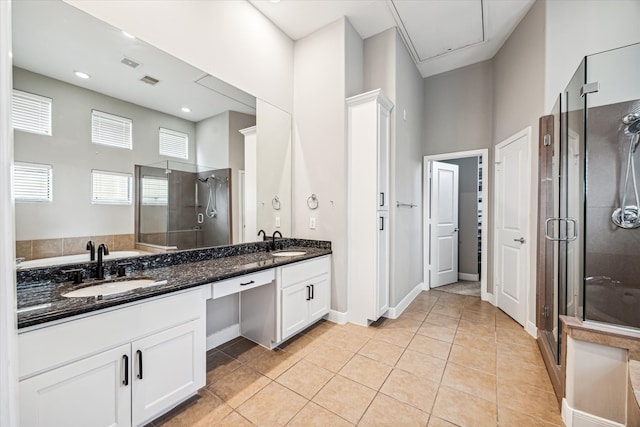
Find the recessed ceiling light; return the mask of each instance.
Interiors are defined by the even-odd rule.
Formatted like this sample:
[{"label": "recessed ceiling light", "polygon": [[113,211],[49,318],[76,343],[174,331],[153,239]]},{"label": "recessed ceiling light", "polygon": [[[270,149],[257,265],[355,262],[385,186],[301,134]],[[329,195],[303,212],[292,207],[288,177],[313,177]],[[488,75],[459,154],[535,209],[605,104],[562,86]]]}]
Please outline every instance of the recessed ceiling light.
[{"label": "recessed ceiling light", "polygon": [[88,79],[91,77],[88,74],[81,71],[74,71],[74,74],[78,77],[84,79]]},{"label": "recessed ceiling light", "polygon": [[280,2],[282,0],[270,0],[270,2],[276,4]]},{"label": "recessed ceiling light", "polygon": [[127,32],[123,30],[122,29],[122,34],[126,37],[131,39],[135,39],[136,37]]},{"label": "recessed ceiling light", "polygon": [[187,107],[182,107],[181,110],[182,111],[186,113],[187,113],[191,112],[191,109]]}]

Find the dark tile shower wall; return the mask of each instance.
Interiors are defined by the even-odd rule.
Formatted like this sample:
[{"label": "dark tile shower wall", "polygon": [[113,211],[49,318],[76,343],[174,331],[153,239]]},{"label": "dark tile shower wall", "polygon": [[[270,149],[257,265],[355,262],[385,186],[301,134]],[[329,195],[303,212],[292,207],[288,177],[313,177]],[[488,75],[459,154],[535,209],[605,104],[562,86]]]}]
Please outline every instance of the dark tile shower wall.
[{"label": "dark tile shower wall", "polygon": [[[640,229],[623,229],[614,225],[611,220],[611,215],[616,208],[620,207],[626,169],[626,161],[631,137],[624,134],[624,126],[620,119],[635,108],[640,107],[640,100],[590,108],[588,112],[587,139],[587,160],[586,177],[587,187],[585,249],[585,277],[607,277],[620,282],[619,286],[640,289]],[[640,149],[635,155],[637,169],[636,178],[640,187]],[[629,196],[633,193],[631,183],[628,189],[627,204],[635,204],[635,196]],[[587,294],[587,307],[589,303]]]}]

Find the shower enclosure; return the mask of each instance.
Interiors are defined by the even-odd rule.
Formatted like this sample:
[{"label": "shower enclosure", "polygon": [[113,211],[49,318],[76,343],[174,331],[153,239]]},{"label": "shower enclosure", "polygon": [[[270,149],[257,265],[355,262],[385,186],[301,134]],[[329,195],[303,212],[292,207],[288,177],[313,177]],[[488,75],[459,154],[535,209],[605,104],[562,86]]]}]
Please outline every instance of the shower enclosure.
[{"label": "shower enclosure", "polygon": [[558,315],[574,316],[586,321],[603,322],[624,327],[640,328],[640,217],[638,213],[640,177],[640,78],[640,43],[585,57],[564,92],[560,94],[551,115],[540,119],[540,155],[538,265],[538,325],[541,347],[546,359],[553,359],[558,366],[561,360],[562,336]]},{"label": "shower enclosure", "polygon": [[136,235],[138,243],[162,251],[189,249],[216,246],[230,244],[232,240],[231,229],[231,206],[229,202],[231,193],[230,169],[217,169],[171,161],[147,166],[136,165],[135,171],[136,193]]}]

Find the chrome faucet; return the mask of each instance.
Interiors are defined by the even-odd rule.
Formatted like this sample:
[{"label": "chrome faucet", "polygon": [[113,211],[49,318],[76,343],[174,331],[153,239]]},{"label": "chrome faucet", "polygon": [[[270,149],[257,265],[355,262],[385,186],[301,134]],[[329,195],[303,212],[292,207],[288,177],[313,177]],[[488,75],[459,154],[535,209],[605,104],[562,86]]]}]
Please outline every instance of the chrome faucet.
[{"label": "chrome faucet", "polygon": [[86,250],[90,251],[90,261],[94,261],[95,259],[95,246],[93,242],[94,241],[89,240],[86,245]]},{"label": "chrome faucet", "polygon": [[272,236],[272,239],[271,250],[276,250],[276,242],[275,244],[276,238],[276,234],[278,234],[280,238],[283,238],[282,233],[281,235],[280,231],[276,230],[276,232],[275,230]]},{"label": "chrome faucet", "polygon": [[103,255],[109,255],[109,250],[106,244],[102,243],[101,243],[98,248],[97,266],[96,269],[96,277],[99,281],[104,279],[104,272]]}]

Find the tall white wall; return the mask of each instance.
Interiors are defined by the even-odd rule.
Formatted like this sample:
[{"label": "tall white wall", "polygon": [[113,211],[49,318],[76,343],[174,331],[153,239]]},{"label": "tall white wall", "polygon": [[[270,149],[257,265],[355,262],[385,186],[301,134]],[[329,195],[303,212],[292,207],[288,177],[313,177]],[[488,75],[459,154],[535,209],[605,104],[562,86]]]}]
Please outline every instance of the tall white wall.
[{"label": "tall white wall", "polygon": [[[347,71],[347,58],[352,55],[362,57],[362,43],[345,17],[294,43],[294,56],[293,175],[294,235],[299,238],[322,239],[331,240],[333,253],[332,296],[331,309],[341,312],[347,312],[346,239],[346,144],[345,121],[346,113],[345,98],[362,91],[362,77],[357,73]],[[315,211],[307,208],[307,198],[316,193],[320,205]],[[311,217],[316,218],[316,229],[308,228]]]},{"label": "tall white wall", "polygon": [[640,16],[640,2],[635,0],[579,1],[569,0],[546,1],[546,21],[540,25],[546,26],[546,35],[545,94],[544,111],[549,114],[558,95],[567,85],[584,56],[640,42],[640,32],[637,27]]},{"label": "tall white wall", "polygon": [[143,40],[224,81],[289,112],[293,111],[293,42],[248,2],[231,0],[202,1],[196,0],[172,1],[120,0],[107,1],[95,0],[66,0],[66,2]]}]

